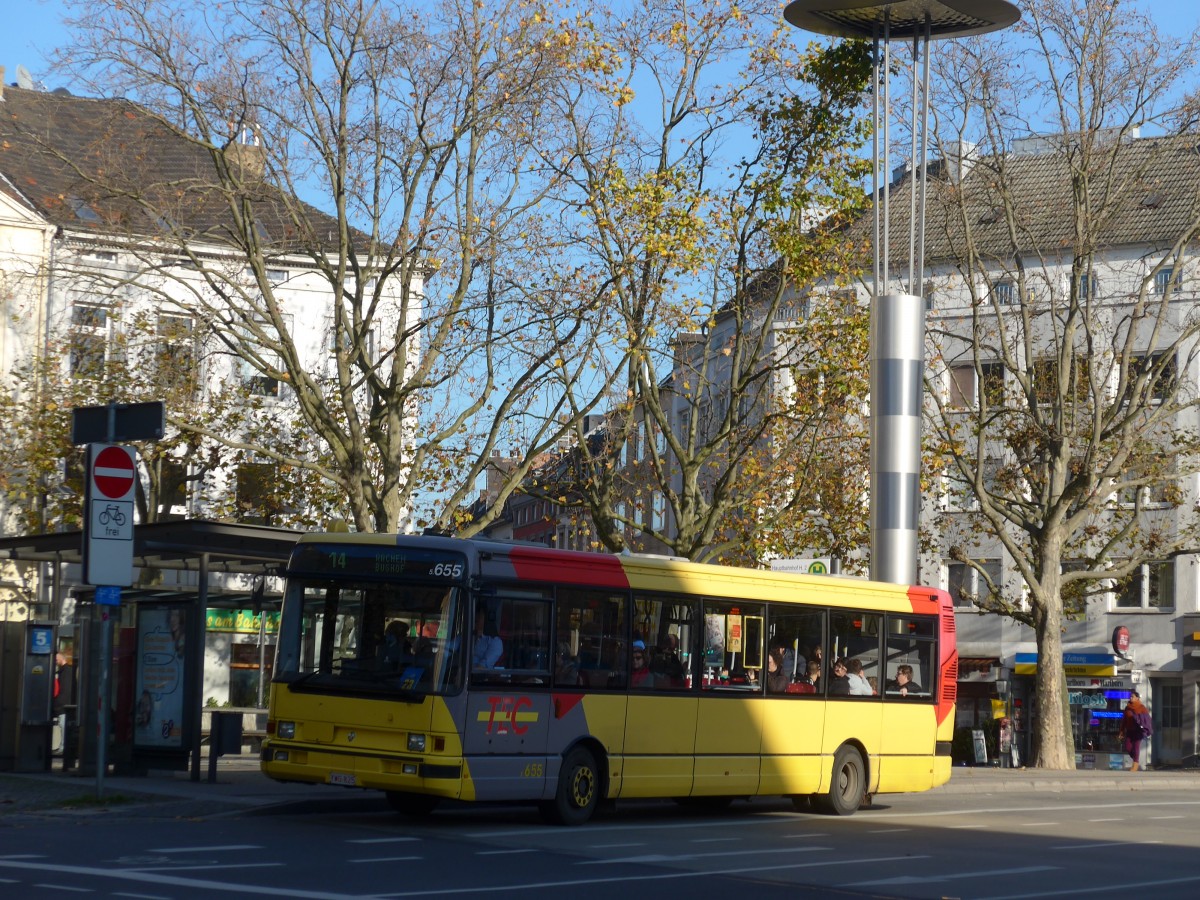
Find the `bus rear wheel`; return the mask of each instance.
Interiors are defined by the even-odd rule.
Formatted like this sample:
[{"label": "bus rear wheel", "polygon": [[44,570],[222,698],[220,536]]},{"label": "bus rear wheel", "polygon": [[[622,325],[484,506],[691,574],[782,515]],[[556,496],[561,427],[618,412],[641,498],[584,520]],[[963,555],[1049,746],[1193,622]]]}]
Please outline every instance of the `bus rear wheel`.
[{"label": "bus rear wheel", "polygon": [[424,816],[429,814],[438,806],[440,798],[434,796],[398,791],[385,791],[388,803],[395,812],[411,816]]},{"label": "bus rear wheel", "polygon": [[595,756],[585,747],[576,747],[567,754],[560,769],[555,799],[540,804],[540,810],[544,818],[551,823],[570,826],[581,825],[590,819],[599,803],[601,778]]},{"label": "bus rear wheel", "polygon": [[862,757],[854,747],[843,746],[835,754],[830,787],[827,793],[815,798],[823,812],[847,817],[858,810],[863,801],[866,783],[865,768]]}]

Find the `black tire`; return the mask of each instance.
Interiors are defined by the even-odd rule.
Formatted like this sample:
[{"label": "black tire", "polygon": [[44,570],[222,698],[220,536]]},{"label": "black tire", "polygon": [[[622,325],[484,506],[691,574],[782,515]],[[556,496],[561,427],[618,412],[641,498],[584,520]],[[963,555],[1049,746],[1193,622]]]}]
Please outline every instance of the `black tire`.
[{"label": "black tire", "polygon": [[440,798],[434,796],[397,791],[387,791],[385,793],[388,803],[395,812],[414,817],[427,816],[439,805]]},{"label": "black tire", "polygon": [[844,816],[852,815],[862,804],[866,789],[865,767],[862,757],[854,747],[844,745],[835,753],[830,787],[827,793],[815,798],[823,812],[835,815]]},{"label": "black tire", "polygon": [[567,753],[560,769],[555,799],[540,804],[540,811],[545,819],[554,824],[569,826],[581,825],[589,820],[598,806],[600,799],[602,779],[595,757],[592,752],[583,747],[576,747]]}]

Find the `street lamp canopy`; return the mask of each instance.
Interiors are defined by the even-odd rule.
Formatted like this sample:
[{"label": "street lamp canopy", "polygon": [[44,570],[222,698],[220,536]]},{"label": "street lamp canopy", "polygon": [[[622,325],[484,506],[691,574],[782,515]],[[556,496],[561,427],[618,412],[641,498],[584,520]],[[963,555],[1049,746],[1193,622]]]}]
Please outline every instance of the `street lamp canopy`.
[{"label": "street lamp canopy", "polygon": [[927,26],[929,38],[958,37],[985,33],[1010,26],[1020,19],[1020,9],[1006,0],[794,0],[785,7],[784,16],[791,25],[817,33],[848,38],[877,38],[883,36],[883,28],[886,21],[888,36],[893,39],[924,37]]}]

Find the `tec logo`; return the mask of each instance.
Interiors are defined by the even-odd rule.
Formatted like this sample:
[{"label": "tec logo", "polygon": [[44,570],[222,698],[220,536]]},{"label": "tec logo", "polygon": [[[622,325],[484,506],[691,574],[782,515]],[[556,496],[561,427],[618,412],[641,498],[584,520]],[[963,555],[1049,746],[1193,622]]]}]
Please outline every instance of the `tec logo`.
[{"label": "tec logo", "polygon": [[535,711],[522,711],[533,706],[530,697],[492,696],[487,698],[490,709],[479,711],[476,721],[487,722],[486,733],[500,735],[512,733],[523,734],[528,730],[528,723],[537,723],[539,714]]}]

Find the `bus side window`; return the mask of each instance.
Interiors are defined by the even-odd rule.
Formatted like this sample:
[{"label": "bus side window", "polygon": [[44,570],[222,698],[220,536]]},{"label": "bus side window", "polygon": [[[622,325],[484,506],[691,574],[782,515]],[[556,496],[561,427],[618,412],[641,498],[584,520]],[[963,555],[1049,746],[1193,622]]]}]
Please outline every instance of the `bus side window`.
[{"label": "bus side window", "polygon": [[[705,638],[704,669],[701,685],[703,690],[733,690],[743,692],[761,692],[763,683],[762,651],[764,608],[762,604],[722,600],[706,600],[704,604]],[[748,621],[755,624],[747,630]],[[757,645],[751,646],[748,641],[756,641]]]},{"label": "bus side window", "polygon": [[627,627],[627,595],[619,592],[585,590],[576,588],[559,588],[557,595],[557,617],[555,634],[554,685],[564,687],[606,688],[624,686],[624,660],[622,653]]},{"label": "bus side window", "polygon": [[933,617],[905,617],[889,615],[887,619],[886,660],[887,679],[884,693],[888,699],[907,700],[911,699],[928,700],[932,697],[936,649],[935,627],[937,620]]}]

